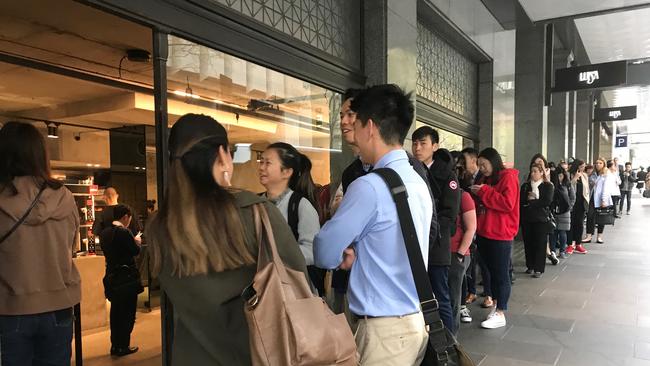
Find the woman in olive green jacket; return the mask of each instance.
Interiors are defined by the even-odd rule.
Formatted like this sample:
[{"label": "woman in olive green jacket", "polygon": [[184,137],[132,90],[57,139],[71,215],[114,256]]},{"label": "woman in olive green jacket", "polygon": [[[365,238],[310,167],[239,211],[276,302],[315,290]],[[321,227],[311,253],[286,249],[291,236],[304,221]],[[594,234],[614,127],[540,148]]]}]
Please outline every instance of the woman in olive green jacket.
[{"label": "woman in olive green jacket", "polygon": [[172,128],[169,141],[170,155],[169,185],[160,209],[148,227],[146,234],[152,246],[153,272],[159,276],[161,285],[173,304],[175,320],[172,354],[172,365],[251,365],[247,324],[244,315],[244,304],[240,294],[251,283],[255,274],[258,249],[255,237],[252,206],[262,202],[269,215],[280,255],[286,266],[307,273],[304,258],[285,220],[273,204],[253,193],[230,188],[233,165],[229,150],[226,130],[212,118],[202,115],[189,114],[180,118]]}]

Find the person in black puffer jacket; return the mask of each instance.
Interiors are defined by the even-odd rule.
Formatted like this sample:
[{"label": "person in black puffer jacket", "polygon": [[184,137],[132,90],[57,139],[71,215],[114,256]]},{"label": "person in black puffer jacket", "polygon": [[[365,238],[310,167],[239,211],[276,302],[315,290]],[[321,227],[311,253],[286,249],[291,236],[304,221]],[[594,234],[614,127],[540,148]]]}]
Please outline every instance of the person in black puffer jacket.
[{"label": "person in black puffer jacket", "polygon": [[544,167],[538,164],[532,164],[530,170],[529,180],[522,185],[520,197],[520,222],[524,240],[527,271],[526,273],[531,274],[536,278],[540,278],[544,272],[545,268],[546,253],[548,230],[547,225],[554,193],[554,185],[550,183]]},{"label": "person in black puffer jacket", "polygon": [[568,172],[561,167],[551,172],[551,181],[555,188],[553,203],[551,207],[554,216],[556,220],[557,225],[556,229],[552,235],[551,250],[555,250],[560,258],[568,258],[566,251],[568,241],[568,233],[571,228],[571,212],[576,201],[576,194],[571,185]]}]

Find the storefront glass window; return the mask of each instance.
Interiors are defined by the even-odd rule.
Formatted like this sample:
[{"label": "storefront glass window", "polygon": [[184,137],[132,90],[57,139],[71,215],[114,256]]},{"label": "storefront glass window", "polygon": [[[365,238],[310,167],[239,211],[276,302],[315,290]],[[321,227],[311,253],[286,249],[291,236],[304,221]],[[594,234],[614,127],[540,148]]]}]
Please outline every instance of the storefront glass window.
[{"label": "storefront glass window", "polygon": [[[463,137],[439,128],[433,127],[439,134],[440,141],[439,142],[440,147],[446,149],[450,151],[460,151],[464,148],[463,141]],[[416,128],[419,128],[423,126],[427,126],[428,124],[418,121],[416,121]]]},{"label": "storefront glass window", "polygon": [[256,192],[265,190],[258,182],[257,171],[257,160],[268,144],[280,141],[290,143],[312,160],[312,177],[317,184],[328,184],[330,180],[330,165],[331,157],[341,153],[341,139],[332,131],[338,131],[340,95],[331,91],[241,59],[174,36],[169,36],[169,57],[167,62],[168,82],[168,108],[170,125],[185,113],[197,113],[211,116],[227,128],[231,145],[237,147],[233,185]]}]

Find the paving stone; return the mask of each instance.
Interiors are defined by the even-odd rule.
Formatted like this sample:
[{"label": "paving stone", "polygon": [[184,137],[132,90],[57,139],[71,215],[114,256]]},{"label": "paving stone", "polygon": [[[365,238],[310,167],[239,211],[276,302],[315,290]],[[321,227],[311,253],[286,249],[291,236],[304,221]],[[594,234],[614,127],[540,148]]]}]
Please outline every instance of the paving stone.
[{"label": "paving stone", "polygon": [[[547,265],[544,277],[536,280],[518,272],[509,305],[511,309],[506,314],[508,326],[497,330],[482,330],[479,325],[488,311],[475,304],[471,306],[474,323],[461,326],[459,339],[467,351],[474,353],[478,358],[483,357],[480,366],[500,365],[615,366],[650,366],[650,242],[639,242],[636,238],[647,237],[647,227],[650,220],[650,200],[642,200],[636,195],[635,214],[617,222],[616,227],[608,227],[605,232],[606,245],[588,244],[587,248],[590,252],[586,255],[573,255],[556,266]],[[522,243],[514,243],[513,262],[517,271],[525,270]]]}]

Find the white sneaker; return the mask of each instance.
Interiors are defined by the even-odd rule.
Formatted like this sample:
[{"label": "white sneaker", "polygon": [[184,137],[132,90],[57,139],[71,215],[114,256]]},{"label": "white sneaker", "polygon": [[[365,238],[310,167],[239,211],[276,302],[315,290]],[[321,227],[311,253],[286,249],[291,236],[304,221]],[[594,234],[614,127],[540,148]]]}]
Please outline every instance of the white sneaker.
[{"label": "white sneaker", "polygon": [[494,306],[490,308],[490,312],[488,314],[486,319],[489,319],[496,314],[496,306]]},{"label": "white sneaker", "polygon": [[460,321],[463,323],[471,323],[472,321],[472,319],[471,314],[468,308],[464,306],[460,310]]},{"label": "white sneaker", "polygon": [[506,322],[505,315],[502,313],[496,312],[486,320],[481,323],[481,327],[487,329],[494,329],[506,326]]}]

